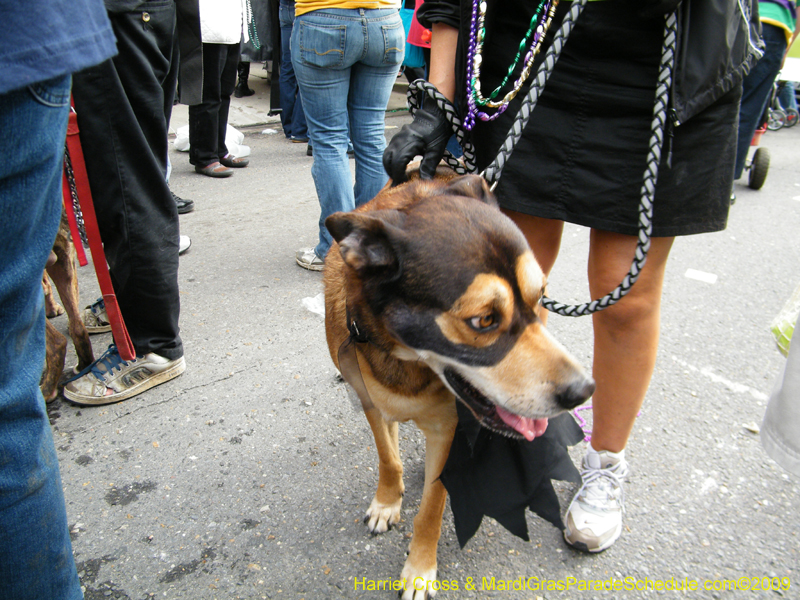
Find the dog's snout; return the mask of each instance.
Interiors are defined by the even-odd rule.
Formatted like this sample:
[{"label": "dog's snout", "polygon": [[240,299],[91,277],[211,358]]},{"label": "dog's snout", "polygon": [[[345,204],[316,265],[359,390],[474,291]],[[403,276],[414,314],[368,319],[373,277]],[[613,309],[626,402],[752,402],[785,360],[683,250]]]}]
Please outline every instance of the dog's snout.
[{"label": "dog's snout", "polygon": [[583,378],[579,381],[570,383],[559,390],[556,396],[556,401],[558,405],[568,410],[577,407],[588,399],[593,393],[595,389],[595,383],[593,379],[589,378]]}]

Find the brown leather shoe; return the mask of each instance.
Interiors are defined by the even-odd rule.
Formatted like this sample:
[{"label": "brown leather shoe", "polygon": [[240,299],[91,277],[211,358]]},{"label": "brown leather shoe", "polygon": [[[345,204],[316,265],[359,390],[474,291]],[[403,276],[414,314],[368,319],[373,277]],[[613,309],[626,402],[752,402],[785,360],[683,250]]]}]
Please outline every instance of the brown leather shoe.
[{"label": "brown leather shoe", "polygon": [[219,162],[215,162],[205,166],[195,165],[195,172],[211,177],[220,178],[228,177],[233,175],[233,170],[223,165]]}]

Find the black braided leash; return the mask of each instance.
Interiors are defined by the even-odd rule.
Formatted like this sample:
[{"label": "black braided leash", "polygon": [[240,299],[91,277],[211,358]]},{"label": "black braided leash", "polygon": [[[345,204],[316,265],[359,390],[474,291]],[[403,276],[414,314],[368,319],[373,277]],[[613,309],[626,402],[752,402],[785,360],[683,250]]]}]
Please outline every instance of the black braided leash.
[{"label": "black braided leash", "polygon": [[[673,11],[666,19],[661,61],[657,85],[649,147],[641,192],[638,239],[634,260],[628,273],[617,288],[601,298],[579,305],[566,305],[544,296],[542,303],[547,310],[566,316],[582,316],[597,312],[615,304],[628,293],[637,280],[646,261],[649,248],[652,229],[653,202],[664,138],[675,53],[677,17]],[[577,0],[566,15],[549,48],[507,137],[495,159],[482,174],[494,189],[502,171],[522,133],[575,23],[588,0]],[[435,102],[451,124],[464,153],[463,160],[456,159],[449,152],[445,152],[445,162],[460,174],[476,172],[474,147],[466,138],[460,120],[453,106],[434,86],[420,79],[410,84],[407,94],[408,105],[412,116],[419,106],[416,91],[422,91]]]}]

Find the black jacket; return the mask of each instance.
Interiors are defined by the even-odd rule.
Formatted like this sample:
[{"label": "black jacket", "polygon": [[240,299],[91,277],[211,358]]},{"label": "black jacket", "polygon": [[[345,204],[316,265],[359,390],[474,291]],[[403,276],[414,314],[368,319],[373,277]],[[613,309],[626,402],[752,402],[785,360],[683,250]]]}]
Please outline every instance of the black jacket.
[{"label": "black jacket", "polygon": [[757,2],[749,0],[683,0],[678,9],[678,43],[671,101],[673,122],[677,125],[687,120],[708,106],[739,83],[763,54],[763,44],[760,38],[761,29],[758,14]]}]

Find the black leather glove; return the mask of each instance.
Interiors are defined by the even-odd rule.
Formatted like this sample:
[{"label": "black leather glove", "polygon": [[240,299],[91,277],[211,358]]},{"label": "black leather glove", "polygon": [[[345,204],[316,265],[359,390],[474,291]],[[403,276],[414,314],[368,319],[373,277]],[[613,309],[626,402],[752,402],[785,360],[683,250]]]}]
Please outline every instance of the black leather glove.
[{"label": "black leather glove", "polygon": [[650,19],[658,17],[663,17],[673,12],[680,3],[680,0],[634,0],[636,4],[638,16],[644,19]]},{"label": "black leather glove", "polygon": [[422,179],[433,179],[437,166],[443,157],[446,145],[453,133],[452,129],[445,116],[439,109],[432,100],[427,100],[427,106],[420,108],[415,112],[413,122],[403,126],[400,132],[395,135],[389,143],[383,155],[383,166],[395,185],[406,181],[406,168],[409,162],[417,155],[423,156],[420,166],[420,175]]}]

